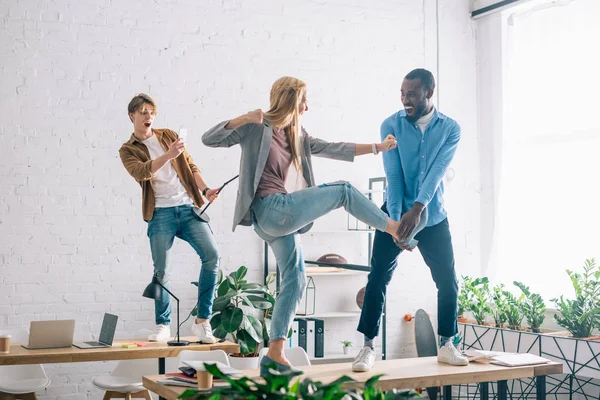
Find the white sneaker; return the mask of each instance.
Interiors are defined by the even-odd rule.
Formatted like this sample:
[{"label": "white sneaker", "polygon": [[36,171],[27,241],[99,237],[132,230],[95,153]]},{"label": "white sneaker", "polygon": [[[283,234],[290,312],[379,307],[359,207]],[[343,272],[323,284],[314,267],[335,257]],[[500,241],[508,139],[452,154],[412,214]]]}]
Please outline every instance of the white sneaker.
[{"label": "white sneaker", "polygon": [[170,330],[170,326],[168,325],[167,325],[160,324],[156,325],[155,330],[148,336],[148,340],[152,342],[161,342],[168,341],[171,337]]},{"label": "white sneaker", "polygon": [[457,366],[465,366],[469,364],[468,360],[453,344],[451,340],[439,349],[437,358],[439,362]]},{"label": "white sneaker", "polygon": [[373,366],[376,358],[376,354],[375,350],[368,346],[364,346],[360,351],[356,357],[352,365],[352,370],[355,372],[366,372],[370,370]]},{"label": "white sneaker", "polygon": [[201,323],[195,323],[195,320],[192,326],[192,331],[193,335],[197,336],[202,343],[207,344],[212,344],[217,342],[217,340],[213,335],[211,326],[208,320]]}]

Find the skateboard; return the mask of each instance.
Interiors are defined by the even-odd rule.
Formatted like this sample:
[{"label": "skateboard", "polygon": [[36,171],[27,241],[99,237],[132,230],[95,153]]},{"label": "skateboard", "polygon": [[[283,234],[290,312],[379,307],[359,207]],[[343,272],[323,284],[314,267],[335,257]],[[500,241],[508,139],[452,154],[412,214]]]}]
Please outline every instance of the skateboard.
[{"label": "skateboard", "polygon": [[[438,347],[437,340],[431,321],[430,317],[424,310],[420,309],[416,311],[414,318],[415,338],[417,353],[417,357],[430,357],[437,356],[438,352]],[[437,387],[429,387],[427,390],[429,398],[433,400],[436,400],[439,388]]]}]

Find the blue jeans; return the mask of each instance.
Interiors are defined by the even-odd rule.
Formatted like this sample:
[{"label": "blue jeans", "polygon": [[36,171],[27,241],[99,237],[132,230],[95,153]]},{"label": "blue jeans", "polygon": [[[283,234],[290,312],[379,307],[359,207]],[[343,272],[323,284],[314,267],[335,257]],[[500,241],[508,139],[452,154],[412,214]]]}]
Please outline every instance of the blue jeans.
[{"label": "blue jeans", "polygon": [[254,228],[258,235],[269,244],[276,258],[281,275],[280,291],[277,297],[272,315],[270,341],[286,338],[298,305],[306,286],[306,278],[300,237],[297,231],[322,216],[342,206],[352,215],[361,221],[383,232],[387,225],[387,215],[348,182],[336,182],[302,190],[289,194],[272,194],[255,201],[252,208],[254,216]]},{"label": "blue jeans", "polygon": [[[154,266],[154,276],[166,287],[170,289],[171,261],[171,251],[175,236],[189,243],[199,256],[202,263],[199,279],[198,292],[198,313],[196,317],[206,319],[211,315],[220,257],[216,241],[208,224],[200,220],[193,210],[193,205],[183,205],[174,207],[158,208],[154,210],[153,218],[148,222],[148,234]],[[171,305],[171,296],[163,289],[162,300],[155,300],[155,318],[156,324],[170,325]]]},{"label": "blue jeans", "polygon": [[[455,271],[455,264],[451,237],[448,220],[446,219],[432,227],[426,227],[416,234],[415,238],[418,242],[417,247],[430,271],[437,288],[438,335],[452,338],[457,332],[458,286]],[[364,334],[366,338],[373,339],[378,335],[386,294],[386,290],[397,264],[397,257],[403,251],[393,243],[392,236],[384,232],[376,232],[374,240],[371,266],[362,307],[360,321],[357,330]],[[382,207],[383,212],[387,213],[386,203]]]}]

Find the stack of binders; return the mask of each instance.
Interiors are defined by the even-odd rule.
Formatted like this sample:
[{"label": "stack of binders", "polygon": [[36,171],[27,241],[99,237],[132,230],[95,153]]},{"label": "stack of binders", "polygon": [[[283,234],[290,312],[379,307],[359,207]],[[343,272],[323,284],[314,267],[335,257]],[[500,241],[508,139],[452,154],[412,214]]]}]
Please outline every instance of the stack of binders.
[{"label": "stack of binders", "polygon": [[324,320],[315,318],[296,318],[292,324],[293,334],[289,341],[290,348],[298,346],[303,348],[307,353],[309,358],[311,359],[324,357]]}]

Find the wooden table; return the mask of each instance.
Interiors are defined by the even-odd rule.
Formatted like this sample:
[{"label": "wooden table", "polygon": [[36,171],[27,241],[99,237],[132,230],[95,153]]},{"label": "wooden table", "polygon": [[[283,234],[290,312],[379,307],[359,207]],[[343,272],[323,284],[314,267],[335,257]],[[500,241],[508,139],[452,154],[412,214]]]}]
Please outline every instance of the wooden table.
[{"label": "wooden table", "polygon": [[[80,349],[75,347],[31,350],[23,348],[20,343],[11,344],[9,353],[0,353],[0,365],[41,364],[124,360],[158,358],[158,370],[160,374],[165,374],[165,358],[177,356],[181,351],[186,350],[204,351],[221,349],[228,353],[239,353],[239,345],[227,341],[213,344],[203,344],[197,343],[198,337],[181,337],[191,342],[189,346],[168,346],[166,342],[148,342],[147,338],[141,339],[129,339],[115,340],[112,347],[89,349]],[[140,342],[148,343],[148,346],[133,348],[122,348],[122,344]]]},{"label": "wooden table", "polygon": [[[422,357],[380,361],[376,362],[374,367],[369,372],[361,373],[352,372],[352,363],[316,365],[301,367],[305,373],[300,378],[308,378],[325,383],[331,382],[343,375],[347,375],[359,382],[358,386],[365,383],[372,375],[384,374],[378,382],[377,387],[382,390],[419,388],[443,386],[444,400],[448,400],[452,398],[451,386],[459,384],[479,383],[481,390],[481,400],[489,400],[489,382],[498,381],[498,400],[507,400],[507,380],[525,378],[536,378],[536,400],[545,400],[546,392],[546,375],[562,373],[563,364],[554,362],[541,365],[518,367],[505,367],[491,364],[473,363],[467,366],[455,366],[439,363],[436,357]],[[162,375],[142,377],[144,387],[166,399],[174,400],[188,388],[157,384],[158,380],[165,379]],[[255,379],[259,374],[259,370],[247,370],[242,374]]]}]

